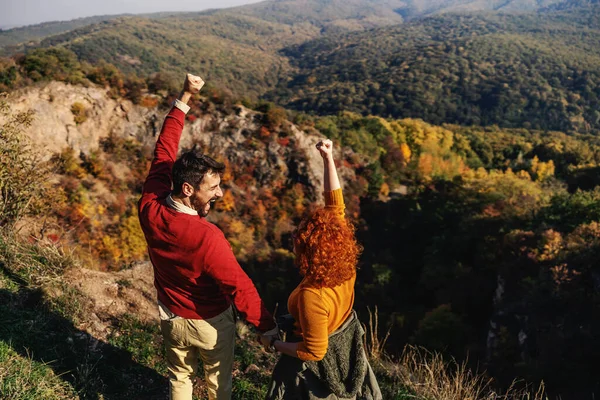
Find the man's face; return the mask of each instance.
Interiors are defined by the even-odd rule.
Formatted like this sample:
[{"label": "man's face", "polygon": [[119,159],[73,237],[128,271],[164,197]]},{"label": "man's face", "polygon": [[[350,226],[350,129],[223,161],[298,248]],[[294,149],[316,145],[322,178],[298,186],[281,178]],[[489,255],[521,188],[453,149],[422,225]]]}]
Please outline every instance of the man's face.
[{"label": "man's face", "polygon": [[223,193],[220,186],[221,179],[219,173],[207,173],[203,179],[199,189],[194,191],[194,192],[190,197],[190,201],[193,207],[201,216],[206,217],[210,211],[211,205],[214,201],[223,196]]}]

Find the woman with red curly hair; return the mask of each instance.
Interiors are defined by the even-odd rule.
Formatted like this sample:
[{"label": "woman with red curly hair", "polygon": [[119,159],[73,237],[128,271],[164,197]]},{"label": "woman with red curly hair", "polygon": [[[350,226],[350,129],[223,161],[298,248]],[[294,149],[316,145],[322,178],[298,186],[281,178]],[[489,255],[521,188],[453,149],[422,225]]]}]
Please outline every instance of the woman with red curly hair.
[{"label": "woman with red curly hair", "polygon": [[353,226],[344,216],[345,205],[332,151],[333,147],[331,140],[323,140],[316,145],[324,162],[324,187],[325,207],[318,209],[300,223],[294,235],[294,251],[298,268],[303,280],[291,293],[288,300],[288,309],[294,320],[292,337],[283,342],[277,337],[262,336],[261,341],[267,350],[283,354],[275,368],[267,399],[273,400],[292,399],[381,399],[381,394],[365,355],[362,345],[363,330],[353,310],[357,260],[362,249],[356,240]]}]

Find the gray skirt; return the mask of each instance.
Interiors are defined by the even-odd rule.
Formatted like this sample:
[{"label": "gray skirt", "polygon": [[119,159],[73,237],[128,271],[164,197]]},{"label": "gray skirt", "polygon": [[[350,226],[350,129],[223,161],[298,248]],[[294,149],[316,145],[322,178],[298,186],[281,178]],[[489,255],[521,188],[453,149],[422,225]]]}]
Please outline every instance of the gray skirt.
[{"label": "gray skirt", "polygon": [[329,344],[327,352],[323,360],[306,362],[294,357],[282,355],[275,367],[266,397],[267,400],[382,400],[382,395],[375,376],[365,354],[362,339],[364,332],[354,311],[347,321],[337,330],[329,335]]}]

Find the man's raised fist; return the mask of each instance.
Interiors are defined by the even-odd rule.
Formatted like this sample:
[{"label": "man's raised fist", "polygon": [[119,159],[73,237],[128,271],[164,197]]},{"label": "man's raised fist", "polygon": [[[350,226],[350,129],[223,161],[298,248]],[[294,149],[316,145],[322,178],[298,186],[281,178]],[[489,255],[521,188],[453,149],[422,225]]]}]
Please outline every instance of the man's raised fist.
[{"label": "man's raised fist", "polygon": [[188,73],[185,80],[184,85],[184,92],[188,92],[192,94],[198,93],[203,86],[205,82],[198,76],[193,75]]}]

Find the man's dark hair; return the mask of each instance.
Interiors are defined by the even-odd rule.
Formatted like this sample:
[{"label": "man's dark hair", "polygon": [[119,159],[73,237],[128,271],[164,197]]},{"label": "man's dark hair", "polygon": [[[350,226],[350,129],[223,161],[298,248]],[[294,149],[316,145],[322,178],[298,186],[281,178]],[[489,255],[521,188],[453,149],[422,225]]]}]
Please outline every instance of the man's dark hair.
[{"label": "man's dark hair", "polygon": [[178,196],[181,192],[183,183],[186,182],[191,185],[196,189],[198,189],[205,175],[212,172],[221,173],[225,170],[225,165],[204,154],[201,154],[195,151],[190,151],[183,154],[174,164],[172,169],[173,189],[173,194]]}]

